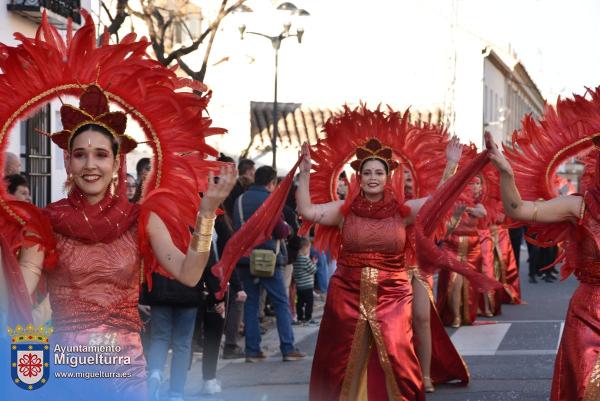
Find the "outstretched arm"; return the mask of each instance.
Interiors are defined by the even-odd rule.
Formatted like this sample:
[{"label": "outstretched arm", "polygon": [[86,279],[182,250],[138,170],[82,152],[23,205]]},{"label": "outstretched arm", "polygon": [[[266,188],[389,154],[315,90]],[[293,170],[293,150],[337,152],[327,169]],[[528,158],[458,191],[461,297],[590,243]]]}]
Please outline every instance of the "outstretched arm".
[{"label": "outstretched arm", "polygon": [[[446,157],[447,163],[442,177],[438,186],[440,186],[455,173],[462,154],[462,146],[457,136],[453,136],[448,143],[446,149]],[[422,207],[430,197],[429,195],[425,197],[410,200],[405,203],[406,206],[410,207],[411,211],[409,218],[407,220],[407,224],[412,224],[415,220],[418,213]]]},{"label": "outstretched arm", "polygon": [[546,201],[523,201],[515,183],[514,174],[510,164],[499,150],[492,138],[490,133],[486,132],[485,135],[486,146],[489,152],[489,158],[492,163],[498,170],[500,174],[500,186],[502,199],[504,210],[506,215],[516,220],[525,221],[547,223],[566,221],[577,222],[583,207],[583,198],[580,196],[562,196]]},{"label": "outstretched arm", "polygon": [[344,201],[336,201],[323,204],[312,204],[309,187],[310,181],[310,174],[311,164],[309,144],[303,143],[301,153],[302,161],[300,165],[300,170],[298,188],[296,192],[297,210],[302,217],[308,220],[318,224],[333,226],[338,226],[342,221],[343,217],[341,211],[341,207]]},{"label": "outstretched arm", "polygon": [[233,164],[221,168],[218,182],[215,183],[213,172],[209,173],[209,186],[203,198],[198,212],[196,228],[186,254],[180,251],[173,242],[165,224],[159,216],[154,213],[150,213],[147,229],[151,246],[159,264],[179,281],[188,286],[195,286],[201,278],[209,258],[210,245],[212,241],[212,229],[215,217],[215,211],[227,196],[235,184],[236,178],[236,172]]}]

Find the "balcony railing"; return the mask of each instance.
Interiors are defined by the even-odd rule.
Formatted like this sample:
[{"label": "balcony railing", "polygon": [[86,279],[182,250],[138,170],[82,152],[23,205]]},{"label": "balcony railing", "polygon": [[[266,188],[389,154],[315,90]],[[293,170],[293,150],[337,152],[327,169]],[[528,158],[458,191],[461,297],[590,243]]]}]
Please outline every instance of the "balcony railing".
[{"label": "balcony railing", "polygon": [[51,23],[59,28],[65,28],[68,17],[72,19],[74,23],[81,24],[81,17],[79,13],[80,5],[80,0],[9,0],[7,6],[7,10],[23,16],[26,18],[38,23],[42,20],[42,11],[45,9]]}]

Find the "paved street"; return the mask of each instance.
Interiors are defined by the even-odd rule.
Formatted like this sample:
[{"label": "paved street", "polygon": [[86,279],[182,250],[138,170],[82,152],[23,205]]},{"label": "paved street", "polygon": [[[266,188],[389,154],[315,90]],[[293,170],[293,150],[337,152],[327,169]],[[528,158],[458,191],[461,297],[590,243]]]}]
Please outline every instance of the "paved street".
[{"label": "paved street", "polygon": [[[428,395],[427,399],[433,401],[503,401],[512,400],[535,401],[548,399],[555,356],[569,299],[577,284],[572,278],[562,283],[548,283],[541,281],[537,284],[528,284],[527,279],[526,263],[522,263],[522,288],[526,305],[505,305],[499,318],[479,319],[482,324],[449,331],[454,342],[470,368],[472,380],[468,387],[458,387],[451,385],[439,385],[435,394]],[[301,401],[307,399],[309,375],[318,327],[300,327],[295,329],[298,346],[312,357],[300,362],[282,362],[278,351],[277,332],[271,329],[264,338],[263,345],[270,357],[266,362],[258,364],[245,364],[243,360],[221,361],[218,376],[223,385],[223,392],[217,396],[201,396],[200,363],[195,361],[189,376],[186,396],[188,400],[242,401]]]}]

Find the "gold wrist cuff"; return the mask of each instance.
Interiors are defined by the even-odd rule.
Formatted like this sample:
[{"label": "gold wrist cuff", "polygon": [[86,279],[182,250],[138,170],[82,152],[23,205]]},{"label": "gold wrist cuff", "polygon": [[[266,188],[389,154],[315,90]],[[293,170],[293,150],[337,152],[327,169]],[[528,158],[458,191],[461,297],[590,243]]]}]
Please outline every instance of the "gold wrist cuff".
[{"label": "gold wrist cuff", "polygon": [[537,216],[538,212],[537,201],[534,201],[533,204],[533,209],[532,222],[535,223],[537,222]]},{"label": "gold wrist cuff", "polygon": [[195,234],[198,234],[202,236],[212,236],[214,226],[216,217],[211,218],[201,217],[199,214],[197,217],[195,230]]},{"label": "gold wrist cuff", "polygon": [[212,235],[208,236],[204,235],[193,234],[190,244],[190,249],[198,253],[209,252],[211,247],[212,241]]}]

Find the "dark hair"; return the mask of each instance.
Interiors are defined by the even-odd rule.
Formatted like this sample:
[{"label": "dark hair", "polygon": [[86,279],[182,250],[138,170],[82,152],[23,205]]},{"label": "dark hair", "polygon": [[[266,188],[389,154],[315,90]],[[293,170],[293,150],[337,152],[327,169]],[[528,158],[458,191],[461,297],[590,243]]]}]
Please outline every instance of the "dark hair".
[{"label": "dark hair", "polygon": [[277,171],[270,166],[262,166],[257,169],[255,173],[255,184],[259,186],[266,186],[273,182],[277,179]]},{"label": "dark hair", "polygon": [[135,178],[132,174],[128,173],[126,174],[127,178],[130,178],[134,179],[135,182]]},{"label": "dark hair", "polygon": [[138,180],[142,174],[143,170],[147,168],[151,164],[150,159],[151,158],[144,157],[139,160],[136,165],[136,169]]},{"label": "dark hair", "polygon": [[23,175],[19,174],[12,174],[14,175],[9,175],[4,177],[4,179],[7,184],[7,189],[9,194],[13,195],[16,191],[19,186],[24,186],[29,187],[29,184],[27,180]]},{"label": "dark hair", "polygon": [[372,157],[371,157],[363,160],[360,166],[360,174],[362,174],[363,168],[366,163],[370,161],[377,161],[383,165],[387,176],[388,175],[389,175],[388,165],[385,162],[378,158]]},{"label": "dark hair", "polygon": [[225,162],[230,163],[234,163],[234,159],[231,157],[224,155],[226,154],[220,153],[218,159],[217,157],[217,161]]},{"label": "dark hair", "polygon": [[243,175],[248,171],[255,167],[255,162],[252,160],[243,158],[239,160],[238,165],[238,171],[239,175]]},{"label": "dark hair", "polygon": [[103,135],[109,139],[111,143],[112,155],[116,157],[119,149],[119,143],[117,139],[104,127],[96,124],[91,123],[89,124],[85,124],[78,128],[72,135],[69,142],[69,148],[72,149],[72,145],[76,137],[80,134],[86,131],[90,130],[99,133]]}]

